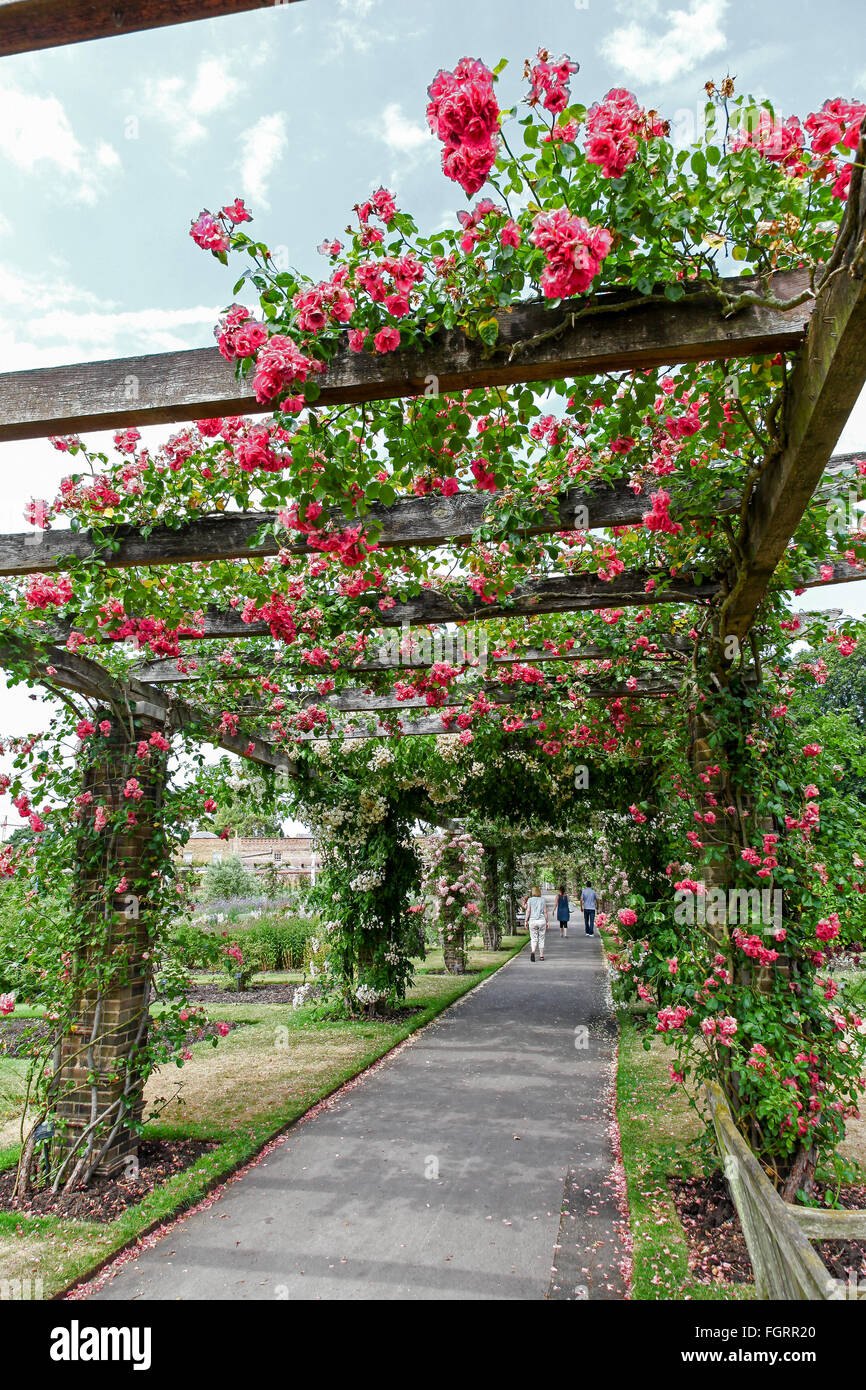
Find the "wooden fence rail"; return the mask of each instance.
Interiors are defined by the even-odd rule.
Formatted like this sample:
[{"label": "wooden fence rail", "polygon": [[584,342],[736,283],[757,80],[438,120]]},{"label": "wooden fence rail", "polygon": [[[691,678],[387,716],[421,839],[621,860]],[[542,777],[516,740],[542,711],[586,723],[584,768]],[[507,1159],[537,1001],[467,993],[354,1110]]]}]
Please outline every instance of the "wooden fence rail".
[{"label": "wooden fence rail", "polygon": [[813,1240],[866,1239],[866,1211],[821,1210],[794,1206],[783,1201],[766,1176],[754,1154],[736,1126],[726,1099],[718,1085],[708,1084],[706,1092],[720,1154],[754,1270],[757,1298],[764,1300],[837,1300],[852,1296],[866,1299],[866,1286],[860,1289],[834,1279],[809,1241]]}]

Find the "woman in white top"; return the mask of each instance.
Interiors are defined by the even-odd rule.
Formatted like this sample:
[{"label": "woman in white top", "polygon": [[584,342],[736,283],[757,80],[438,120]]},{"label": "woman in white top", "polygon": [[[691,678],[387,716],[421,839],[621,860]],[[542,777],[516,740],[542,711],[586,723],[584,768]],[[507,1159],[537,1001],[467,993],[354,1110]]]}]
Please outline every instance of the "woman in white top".
[{"label": "woman in white top", "polygon": [[544,960],[544,951],[545,937],[548,923],[547,914],[547,904],[541,893],[540,887],[537,885],[532,888],[532,894],[527,901],[525,923],[529,927],[531,950],[530,960],[534,962],[538,950],[540,962]]}]

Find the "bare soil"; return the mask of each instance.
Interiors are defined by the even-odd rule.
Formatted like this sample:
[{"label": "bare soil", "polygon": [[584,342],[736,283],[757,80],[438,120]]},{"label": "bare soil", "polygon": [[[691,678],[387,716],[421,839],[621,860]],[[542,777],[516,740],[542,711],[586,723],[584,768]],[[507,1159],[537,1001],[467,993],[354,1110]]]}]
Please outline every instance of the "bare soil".
[{"label": "bare soil", "polygon": [[216,1143],[190,1140],[144,1141],[139,1148],[138,1171],[135,1176],[127,1178],[124,1170],[113,1176],[95,1177],[86,1188],[79,1187],[68,1193],[52,1194],[49,1187],[31,1190],[22,1199],[13,1196],[16,1174],[14,1167],[0,1174],[0,1210],[28,1215],[51,1215],[77,1220],[105,1223],[112,1221],[130,1206],[135,1205],[167,1179],[191,1166],[203,1154],[216,1147]]},{"label": "bare soil", "polygon": [[[669,1184],[687,1240],[690,1268],[699,1282],[710,1284],[726,1283],[752,1283],[754,1278],[743,1233],[724,1178],[719,1171],[708,1178],[670,1178]],[[833,1278],[845,1281],[851,1276],[861,1280],[866,1279],[866,1241],[833,1241],[813,1244]],[[846,1186],[840,1189],[839,1204],[846,1209],[866,1209],[866,1186]]]}]

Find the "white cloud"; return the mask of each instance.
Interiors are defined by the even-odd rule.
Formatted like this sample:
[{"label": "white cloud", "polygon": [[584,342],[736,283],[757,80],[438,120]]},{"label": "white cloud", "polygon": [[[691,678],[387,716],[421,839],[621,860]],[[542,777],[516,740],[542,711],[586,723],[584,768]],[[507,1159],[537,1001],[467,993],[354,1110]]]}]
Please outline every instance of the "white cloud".
[{"label": "white cloud", "polygon": [[192,80],[182,74],[146,78],[143,87],[143,101],[147,111],[170,127],[174,146],[178,150],[184,150],[205,138],[208,130],[204,119],[231,105],[245,88],[245,83],[232,72],[232,59],[213,55],[200,60]]},{"label": "white cloud", "polygon": [[22,171],[60,176],[60,192],[85,203],[95,203],[106,187],[105,172],[120,168],[120,157],[110,144],[101,140],[93,150],[88,150],[76,136],[62,103],[53,95],[25,91],[10,84],[0,87],[0,154]]},{"label": "white cloud", "polygon": [[373,129],[392,152],[407,155],[414,155],[426,149],[432,151],[435,145],[435,140],[430,130],[412,122],[406,117],[400,104],[392,103],[384,108],[380,121]]},{"label": "white cloud", "polygon": [[156,309],[82,312],[74,309],[53,309],[28,324],[28,334],[35,340],[65,341],[76,346],[78,352],[93,350],[113,352],[118,340],[128,340],[140,345],[132,351],[171,351],[189,346],[190,334],[176,331],[201,326],[207,333],[217,321],[219,309],[212,305],[175,310]]},{"label": "white cloud", "polygon": [[40,275],[21,271],[17,267],[0,263],[0,305],[4,308],[22,308],[28,311],[26,317],[18,315],[18,321],[23,324],[32,322],[39,310],[71,303],[80,305],[97,306],[102,303],[96,295],[73,286],[61,275],[46,273]]},{"label": "white cloud", "polygon": [[338,0],[338,15],[331,23],[330,28],[335,40],[338,53],[346,47],[350,47],[357,52],[369,51],[375,35],[369,22],[369,16],[374,8],[376,0]]},{"label": "white cloud", "polygon": [[726,45],[726,37],[721,27],[721,21],[727,9],[728,0],[691,0],[688,9],[672,9],[660,15],[656,7],[648,12],[665,25],[662,32],[651,32],[640,22],[633,20],[614,30],[601,41],[600,50],[605,59],[617,70],[648,83],[666,84],[691,71],[699,63]]},{"label": "white cloud", "polygon": [[240,170],[243,194],[260,207],[266,208],[270,206],[267,196],[271,175],[284,154],[288,144],[286,117],[283,112],[277,112],[263,117],[242,133]]},{"label": "white cloud", "polygon": [[0,372],[150,352],[178,350],[208,342],[219,311],[215,305],[198,305],[174,309],[125,309],[75,285],[61,272],[38,275],[22,272],[8,264],[0,264]]}]

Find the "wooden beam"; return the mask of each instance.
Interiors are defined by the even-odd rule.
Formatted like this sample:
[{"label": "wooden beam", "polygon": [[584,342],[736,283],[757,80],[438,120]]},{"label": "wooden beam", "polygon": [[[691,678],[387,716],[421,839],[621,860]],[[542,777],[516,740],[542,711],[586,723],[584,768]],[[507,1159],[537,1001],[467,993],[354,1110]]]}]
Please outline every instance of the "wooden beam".
[{"label": "wooden beam", "polygon": [[[400,728],[390,727],[395,721],[385,722],[372,718],[365,724],[347,724],[326,733],[316,731],[304,732],[297,737],[299,742],[314,742],[326,739],[333,740],[338,738],[361,739],[401,737],[427,737],[461,733],[455,714],[448,720],[440,712],[411,719],[405,722],[399,720]],[[677,693],[675,688],[660,688],[655,692],[644,691],[643,698],[653,695],[663,700]],[[590,698],[613,699],[618,697],[607,692],[597,691]],[[531,732],[538,720],[527,718],[524,726]],[[498,714],[494,711],[484,717],[495,723],[500,722]],[[545,716],[543,712],[540,718],[543,723]],[[514,711],[517,717],[522,711]]]},{"label": "wooden beam", "polygon": [[[201,516],[180,526],[155,525],[150,531],[124,524],[104,532],[35,529],[27,533],[0,534],[0,577],[59,571],[75,561],[99,556],[105,568],[145,567],[275,555],[281,551],[299,555],[313,554],[303,538],[280,527],[276,512],[228,513]],[[376,541],[387,549],[467,541],[482,525],[496,525],[497,509],[485,492],[459,492],[451,497],[436,496],[403,498],[390,507],[373,505],[363,518],[348,517],[335,508],[327,519],[330,527],[373,523],[379,530]],[[567,489],[521,531],[531,536],[570,530],[639,524],[652,506],[650,494],[636,495],[627,483]],[[719,496],[717,511],[728,515],[739,508],[739,498],[730,491]],[[687,499],[674,499],[671,515],[687,515]],[[277,527],[278,533],[256,540],[263,526]]]},{"label": "wooden beam", "polygon": [[827,577],[823,576],[819,570],[805,576],[793,580],[790,587],[796,590],[825,587],[835,584],[855,582],[866,578],[866,565],[860,564],[852,564],[846,561],[838,561],[831,564],[832,574]]},{"label": "wooden beam", "polygon": [[298,0],[0,0],[0,57],[72,44],[259,9],[277,9]]},{"label": "wooden beam", "polygon": [[[246,652],[239,657],[238,666],[232,666],[204,657],[189,658],[196,663],[194,670],[178,671],[178,658],[159,658],[147,661],[134,668],[134,674],[142,683],[173,684],[199,680],[208,676],[227,682],[250,681],[285,670],[288,675],[298,670],[298,664],[291,659],[291,649],[284,648],[259,657]],[[484,659],[489,667],[505,667],[516,664],[535,665],[548,662],[617,661],[621,655],[614,650],[596,645],[589,645],[552,652],[544,648],[528,648],[514,652],[504,652],[500,655],[490,654]],[[403,656],[397,661],[376,658],[359,660],[344,668],[358,674],[427,669],[432,662],[416,649],[415,654]],[[689,639],[667,638],[656,643],[664,651],[643,657],[639,651],[632,654],[639,659],[673,659],[676,655],[690,653],[695,646]],[[484,663],[480,660],[476,664],[482,669]]]},{"label": "wooden beam", "polygon": [[[376,616],[376,627],[482,621],[499,618],[530,617],[545,613],[587,611],[664,603],[706,603],[719,593],[720,582],[702,578],[696,582],[688,571],[672,579],[668,569],[625,571],[607,583],[593,574],[557,575],[520,584],[502,601],[485,603],[473,593],[459,600],[430,589]],[[237,610],[211,606],[205,610],[201,631],[179,635],[179,641],[249,638],[271,635],[266,621],[245,623]],[[39,640],[64,644],[74,627],[74,619],[42,626]],[[648,592],[646,585],[652,580],[657,586]],[[100,637],[102,643],[111,639]]]},{"label": "wooden beam", "polygon": [[[423,696],[402,700],[394,693],[376,694],[360,688],[346,688],[323,696],[315,691],[286,692],[285,698],[305,709],[316,708],[342,712],[404,711],[430,708]],[[543,702],[548,708],[552,700],[560,704],[577,703],[569,700],[568,686],[549,682],[542,691],[536,686],[518,682],[505,684],[501,680],[469,685],[453,684],[449,690],[447,704],[454,705],[482,694],[495,704],[510,705],[524,700],[530,704]],[[675,694],[680,686],[637,677],[635,688],[630,688],[623,682],[600,683],[595,679],[583,689],[578,688],[581,677],[572,677],[573,686],[579,699],[651,698]],[[241,715],[250,714],[261,716],[270,713],[268,706],[252,701],[242,701],[232,708]]]},{"label": "wooden beam", "polygon": [[205,741],[243,756],[262,765],[284,770],[292,776],[298,767],[290,758],[256,733],[248,733],[241,729],[235,735],[218,731],[218,717],[206,711],[197,710],[154,687],[132,679],[119,681],[95,662],[59,647],[43,647],[17,638],[13,641],[0,641],[0,664],[9,665],[23,657],[28,663],[33,679],[48,687],[55,686],[113,706],[119,710],[132,708],[138,713],[173,722],[175,727],[200,730],[203,724],[208,731],[201,735]]},{"label": "wooden beam", "polygon": [[[497,312],[499,338],[494,352],[457,329],[432,332],[425,350],[385,354],[353,353],[341,346],[323,379],[319,405],[384,400],[422,394],[433,385],[443,395],[472,388],[591,376],[600,372],[649,368],[699,360],[724,360],[793,350],[802,343],[811,312],[810,301],[786,311],[751,305],[726,318],[715,296],[695,284],[674,305],[658,292],[629,308],[618,307],[635,299],[631,292],[619,291],[599,295],[594,305],[572,300],[555,309],[539,303],[519,303]],[[155,424],[270,410],[255,401],[249,381],[240,381],[215,347],[0,374],[0,442],[125,426]],[[793,271],[769,277],[769,292],[784,301],[794,300],[808,288],[807,272]],[[742,277],[721,281],[726,293],[764,292],[757,278]],[[563,331],[552,337],[550,330],[561,325]]]},{"label": "wooden beam", "polygon": [[[242,653],[234,667],[203,656],[192,657],[181,663],[193,667],[182,671],[178,670],[178,658],[160,658],[149,660],[134,668],[134,674],[142,683],[171,684],[194,682],[209,676],[226,683],[255,680],[284,673],[291,677],[300,670],[300,664],[293,660],[291,648],[279,648],[267,653]],[[596,644],[574,646],[568,650],[529,647],[513,651],[495,648],[492,652],[472,663],[476,669],[499,668],[517,664],[534,665],[549,663],[619,662],[624,654]],[[409,672],[428,669],[432,660],[420,650],[416,638],[413,652],[402,655],[397,661],[387,658],[362,658],[343,668],[359,675],[401,671]],[[661,637],[655,642],[656,652],[635,649],[629,654],[632,660],[667,664],[693,652],[695,644],[690,638]],[[835,621],[843,616],[843,609],[815,610],[799,610],[791,616],[799,618],[803,631],[818,618]]]},{"label": "wooden beam", "polygon": [[866,180],[861,177],[866,154],[866,123],[864,119],[851,185],[849,205],[834,255],[836,265],[819,290],[805,343],[791,373],[781,419],[781,447],[764,468],[750,501],[741,543],[743,558],[722,609],[722,636],[744,637],[754,621],[757,608],[767,592],[773,574],[801,520],[831,458],[832,451],[866,381]]},{"label": "wooden beam", "polygon": [[[175,528],[160,523],[149,529],[123,524],[100,532],[32,529],[23,533],[0,534],[0,577],[61,571],[74,561],[100,556],[106,568],[147,567],[238,558],[269,557],[282,551],[294,554],[312,554],[304,539],[284,530],[255,540],[263,527],[279,525],[276,512],[205,514]],[[378,528],[377,542],[386,549],[467,541],[481,526],[496,524],[497,508],[486,493],[466,491],[451,496],[403,497],[390,507],[372,505],[360,522]],[[567,489],[520,531],[531,537],[563,530],[609,528],[640,523],[652,506],[650,493],[636,495],[625,481]],[[834,454],[824,473],[825,490],[830,497],[835,478],[858,476],[852,465],[864,454]],[[717,514],[729,515],[739,509],[739,497],[732,491],[721,494],[716,503]],[[324,520],[329,528],[359,523],[335,507]],[[670,513],[677,518],[688,516],[688,497],[674,498]]]},{"label": "wooden beam", "polygon": [[[519,584],[505,600],[486,603],[473,594],[459,601],[434,590],[426,590],[376,617],[377,626],[400,627],[404,622],[415,625],[512,617],[529,617],[544,613],[586,611],[661,603],[701,603],[715,597],[720,586],[713,580],[694,582],[689,573],[672,579],[668,571],[624,571],[608,583],[594,574],[558,575]],[[234,610],[208,610],[205,619],[205,636],[221,637],[253,635],[255,631],[268,632],[267,624],[245,625]],[[668,585],[648,592],[646,586],[654,578],[657,586]]]},{"label": "wooden beam", "polygon": [[[694,583],[688,573],[672,580],[667,570],[622,572],[610,582],[601,581],[595,574],[559,575],[518,585],[505,600],[486,603],[473,594],[458,600],[431,589],[376,616],[376,626],[399,627],[404,623],[418,625],[513,617],[529,617],[544,613],[585,611],[667,602],[698,603],[708,601],[718,594],[720,585],[711,579]],[[208,639],[269,635],[271,631],[265,622],[245,624],[237,610],[208,608],[205,614],[203,638]],[[647,592],[646,585],[652,578],[659,585],[667,581],[668,587]]]}]

